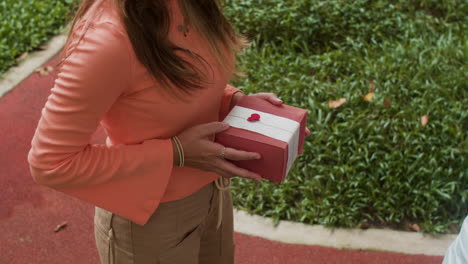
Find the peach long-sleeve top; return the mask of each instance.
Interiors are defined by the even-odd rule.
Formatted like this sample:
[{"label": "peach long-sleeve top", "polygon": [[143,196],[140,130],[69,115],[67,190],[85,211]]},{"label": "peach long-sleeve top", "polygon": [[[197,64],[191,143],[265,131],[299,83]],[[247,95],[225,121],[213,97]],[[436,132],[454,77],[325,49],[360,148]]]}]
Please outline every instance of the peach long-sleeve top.
[{"label": "peach long-sleeve top", "polygon": [[[167,95],[151,77],[148,71],[137,59],[123,25],[119,19],[111,0],[101,0],[94,3],[73,32],[72,43],[67,50],[68,56],[64,62],[41,114],[28,155],[31,173],[35,181],[115,213],[141,225],[145,224],[161,202],[180,199],[193,193],[205,185],[219,178],[217,174],[188,167],[173,166],[173,146],[170,138],[195,125],[221,120],[228,113],[232,95],[239,90],[227,84],[231,77],[212,67],[210,84],[190,97],[190,102],[183,102]],[[174,44],[199,54],[213,66],[214,59],[208,45],[198,32],[191,28],[186,38],[177,29],[177,25],[183,24],[183,17],[176,0],[169,0],[171,20],[169,39]],[[100,123],[108,135],[105,144],[90,144],[90,139]],[[230,64],[234,66],[234,57],[232,53]],[[85,25],[88,21],[90,26],[86,31]]]}]

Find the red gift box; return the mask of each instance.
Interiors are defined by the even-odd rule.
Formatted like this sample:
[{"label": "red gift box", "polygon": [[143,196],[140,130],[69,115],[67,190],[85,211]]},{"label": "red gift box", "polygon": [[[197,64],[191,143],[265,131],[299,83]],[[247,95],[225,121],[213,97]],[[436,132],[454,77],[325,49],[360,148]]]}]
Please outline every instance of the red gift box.
[{"label": "red gift box", "polygon": [[265,179],[275,182],[282,182],[285,178],[298,154],[302,154],[302,147],[304,143],[307,114],[307,110],[283,104],[280,106],[276,106],[263,99],[247,96],[243,96],[223,121],[231,125],[231,127],[224,131],[216,135],[216,142],[228,147],[241,150],[260,153],[262,158],[258,160],[238,161],[231,161],[236,165],[259,174]]}]

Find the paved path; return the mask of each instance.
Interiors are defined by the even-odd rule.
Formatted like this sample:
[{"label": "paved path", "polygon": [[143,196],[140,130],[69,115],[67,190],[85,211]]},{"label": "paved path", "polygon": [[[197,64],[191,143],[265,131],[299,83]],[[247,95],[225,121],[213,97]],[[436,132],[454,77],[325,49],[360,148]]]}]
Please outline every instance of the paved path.
[{"label": "paved path", "polygon": [[[55,72],[47,76],[41,76],[37,73],[32,74],[11,91],[0,98],[0,187],[0,264],[63,264],[98,264],[98,257],[94,245],[92,218],[94,212],[93,206],[37,184],[31,178],[27,163],[27,155],[38,119],[56,76]],[[393,253],[344,250],[315,246],[294,245],[270,241],[260,238],[236,233],[236,264],[315,263],[383,264],[388,263],[409,264],[430,263],[441,263],[442,256],[408,255]],[[93,143],[102,143],[106,135],[100,127],[92,138]],[[59,232],[54,232],[55,226],[67,221],[67,226]],[[56,56],[46,65],[53,65],[58,61]]]}]

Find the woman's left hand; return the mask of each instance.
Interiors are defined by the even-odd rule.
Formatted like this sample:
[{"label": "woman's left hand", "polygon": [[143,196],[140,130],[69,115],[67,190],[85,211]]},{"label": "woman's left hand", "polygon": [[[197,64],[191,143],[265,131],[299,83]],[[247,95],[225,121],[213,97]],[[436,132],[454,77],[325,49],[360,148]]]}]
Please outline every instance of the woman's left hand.
[{"label": "woman's left hand", "polygon": [[[241,97],[246,96],[256,97],[267,101],[274,105],[282,105],[283,101],[277,97],[277,95],[273,93],[267,93],[261,92],[263,93],[257,93],[249,95],[245,95],[241,92],[236,92],[233,96],[231,104],[232,107],[237,104]],[[305,130],[305,135],[308,136],[312,133],[310,131],[307,127]]]}]

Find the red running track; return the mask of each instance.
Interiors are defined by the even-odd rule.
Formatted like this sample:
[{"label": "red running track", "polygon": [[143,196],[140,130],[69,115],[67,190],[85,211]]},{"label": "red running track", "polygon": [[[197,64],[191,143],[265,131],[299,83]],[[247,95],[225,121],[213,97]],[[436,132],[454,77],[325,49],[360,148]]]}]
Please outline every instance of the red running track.
[{"label": "red running track", "polygon": [[[94,245],[93,224],[94,207],[83,202],[37,184],[31,179],[27,162],[27,155],[40,113],[47,99],[57,73],[54,72],[47,76],[41,76],[35,72],[7,94],[0,98],[0,180],[0,264],[64,264],[98,264],[98,256]],[[320,263],[378,264],[393,263],[404,264],[441,263],[443,257],[349,250],[342,250],[317,246],[294,245],[270,241],[260,238],[236,233],[236,264],[264,264],[289,263],[293,264]],[[99,127],[92,139],[92,143],[103,143],[105,138],[103,130]],[[55,234],[54,229],[63,222],[67,222],[67,226]],[[53,66],[57,63],[57,56],[46,64]]]}]

